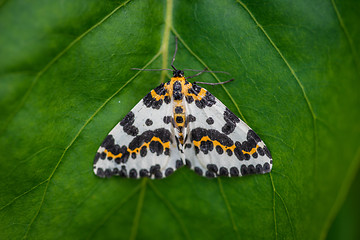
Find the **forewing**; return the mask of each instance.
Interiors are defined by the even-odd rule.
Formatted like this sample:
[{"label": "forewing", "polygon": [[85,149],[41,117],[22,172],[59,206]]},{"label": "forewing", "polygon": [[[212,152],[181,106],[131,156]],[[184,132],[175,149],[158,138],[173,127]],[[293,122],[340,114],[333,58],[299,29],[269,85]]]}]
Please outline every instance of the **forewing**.
[{"label": "forewing", "polygon": [[272,167],[272,158],[268,149],[256,133],[233,113],[220,101],[205,89],[193,84],[186,97],[187,127],[187,135],[184,147],[184,153],[187,163],[194,171],[200,175],[208,177],[225,176],[240,176],[270,172]]},{"label": "forewing", "polygon": [[162,84],[153,90],[142,99],[111,131],[100,146],[95,156],[93,168],[96,175],[100,177],[109,177],[113,175],[135,178],[143,177],[160,178],[170,175],[175,169],[181,159],[174,136],[174,129],[169,118],[171,119],[172,111],[168,93]]}]

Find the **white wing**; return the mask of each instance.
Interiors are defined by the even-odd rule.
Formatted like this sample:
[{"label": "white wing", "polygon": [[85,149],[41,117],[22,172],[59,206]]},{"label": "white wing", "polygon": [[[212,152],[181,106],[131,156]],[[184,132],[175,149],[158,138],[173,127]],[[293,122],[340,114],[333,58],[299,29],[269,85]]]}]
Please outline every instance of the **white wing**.
[{"label": "white wing", "polygon": [[135,178],[143,177],[160,178],[168,176],[177,168],[182,166],[183,161],[175,139],[174,128],[171,121],[172,111],[172,105],[168,94],[163,83],[144,97],[111,131],[100,146],[95,156],[93,168],[96,175],[100,177],[109,177],[113,175]]},{"label": "white wing", "polygon": [[250,174],[254,174],[270,172],[272,167],[272,158],[270,153],[264,143],[253,130],[228,109],[222,102],[217,99],[209,92],[193,83],[192,89],[189,90],[191,97],[187,96],[185,104],[188,122],[187,123],[187,134],[184,146],[184,153],[187,165],[200,175],[208,177],[225,176],[242,176]]}]

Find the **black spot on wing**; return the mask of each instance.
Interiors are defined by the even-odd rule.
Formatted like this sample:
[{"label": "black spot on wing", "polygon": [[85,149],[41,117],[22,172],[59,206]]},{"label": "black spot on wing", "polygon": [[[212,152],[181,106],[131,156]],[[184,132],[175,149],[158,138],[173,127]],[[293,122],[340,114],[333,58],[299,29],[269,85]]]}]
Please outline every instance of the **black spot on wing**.
[{"label": "black spot on wing", "polygon": [[191,89],[189,89],[189,92],[193,94],[198,95],[200,92],[202,88],[199,86],[195,84],[193,84]]},{"label": "black spot on wing", "polygon": [[207,124],[212,125],[214,122],[213,118],[211,117],[210,117],[206,119]]},{"label": "black spot on wing", "polygon": [[224,167],[221,167],[219,171],[219,175],[222,176],[228,176],[229,174],[228,169]]},{"label": "black spot on wing", "polygon": [[[93,164],[95,165],[98,161],[100,157],[100,153],[98,151],[95,156]],[[191,146],[191,145],[190,144],[190,146]]]},{"label": "black spot on wing", "polygon": [[209,164],[208,163],[207,168],[209,171],[215,173],[216,175],[218,171],[218,167],[214,164]]},{"label": "black spot on wing", "polygon": [[127,171],[126,166],[121,166],[121,170],[120,168],[118,176],[119,175],[121,177],[127,177],[128,175],[127,176]]},{"label": "black spot on wing", "polygon": [[227,108],[226,107],[224,114],[224,119],[225,121],[229,121],[235,123],[239,123],[240,121],[238,117]]},{"label": "black spot on wing", "polygon": [[177,169],[183,166],[184,164],[182,160],[180,158],[178,161],[177,159],[175,163],[176,169]]},{"label": "black spot on wing", "polygon": [[103,169],[101,168],[97,168],[97,170],[96,175],[103,178],[105,177],[105,173]]},{"label": "black spot on wing", "polygon": [[[101,147],[104,147],[107,151],[112,153],[113,155],[117,155],[121,153],[123,155],[119,158],[117,158],[116,157],[115,162],[119,164],[121,162],[125,163],[128,159],[129,157],[129,153],[126,146],[124,146],[120,147],[119,145],[115,144],[115,141],[112,135],[110,133],[105,139],[101,145]],[[105,159],[107,155],[105,152],[102,152],[99,157],[102,159]]]},{"label": "black spot on wing", "polygon": [[230,170],[230,175],[233,176],[239,176],[239,172],[238,168],[234,167],[231,167]]},{"label": "black spot on wing", "polygon": [[267,163],[264,163],[263,168],[264,173],[270,172],[271,168],[269,163],[265,162]]},{"label": "black spot on wing", "polygon": [[171,101],[171,99],[167,94],[164,98],[164,102],[167,104],[169,104]]},{"label": "black spot on wing", "polygon": [[224,151],[222,147],[220,146],[216,146],[216,149],[217,153],[221,155],[221,153],[222,155]]},{"label": "black spot on wing", "polygon": [[261,140],[259,136],[251,129],[250,129],[247,134],[247,140],[249,141],[251,139],[255,140],[256,143],[260,142]]},{"label": "black spot on wing", "polygon": [[141,169],[139,172],[140,177],[149,177],[149,171],[146,169]]},{"label": "black spot on wing", "polygon": [[118,175],[119,173],[119,169],[115,167],[112,171],[112,175]]},{"label": "black spot on wing", "polygon": [[140,149],[140,155],[141,157],[145,157],[147,154],[147,148],[148,147],[144,146]]},{"label": "black spot on wing", "polygon": [[146,126],[151,126],[153,123],[154,122],[150,119],[146,119],[146,120],[145,122]]},{"label": "black spot on wing", "polygon": [[207,102],[207,106],[210,107],[215,104],[216,104],[216,100],[214,96],[208,91],[207,90],[205,97],[205,98]]},{"label": "black spot on wing", "polygon": [[200,146],[200,150],[205,154],[209,153],[208,152],[213,150],[214,146],[212,141],[201,141]]},{"label": "black spot on wing", "polygon": [[170,149],[169,148],[165,148],[164,153],[165,155],[169,156],[170,154]]},{"label": "black spot on wing", "polygon": [[256,173],[259,173],[257,174],[262,173],[263,173],[263,166],[261,164],[257,164],[256,167]]},{"label": "black spot on wing", "polygon": [[191,96],[186,96],[186,100],[189,104],[193,102],[194,100],[195,99]]},{"label": "black spot on wing", "polygon": [[161,106],[163,102],[163,100],[161,99],[157,100],[158,101],[155,100],[152,104],[152,108],[155,109],[160,109]]},{"label": "black spot on wing", "polygon": [[209,178],[214,178],[215,176],[215,174],[214,173],[210,171],[206,171],[205,176]]},{"label": "black spot on wing", "polygon": [[236,126],[236,125],[232,123],[228,123],[228,121],[222,128],[222,132],[228,135],[234,131]]},{"label": "black spot on wing", "polygon": [[114,144],[114,139],[112,135],[110,133],[104,140],[101,145],[101,147],[108,148],[109,146],[113,146]]},{"label": "black spot on wing", "polygon": [[268,158],[272,159],[272,157],[269,150],[265,145],[263,149],[265,153]]},{"label": "black spot on wing", "polygon": [[150,174],[156,178],[157,179],[162,178],[163,176],[162,172],[160,170],[160,165],[158,164],[155,165],[150,167]]},{"label": "black spot on wing", "polygon": [[234,131],[236,126],[236,124],[240,122],[240,119],[233,113],[227,108],[226,108],[223,115],[224,115],[224,119],[226,123],[225,124],[222,128],[222,132],[228,135]]},{"label": "black spot on wing", "polygon": [[[156,99],[152,97],[151,91],[143,98],[143,102],[145,106],[149,108],[158,109],[162,106],[163,102],[163,100],[162,99],[156,100]],[[162,96],[164,96],[164,100],[167,104],[171,101],[168,99],[165,100],[167,92],[166,88],[164,87],[164,83],[162,83],[162,84],[155,88],[154,91],[157,95]]]},{"label": "black spot on wing", "polygon": [[[210,107],[216,103],[215,97],[208,91],[204,89],[205,93],[205,96],[204,96],[200,99],[195,100],[195,104],[198,108],[202,109],[206,107]],[[189,94],[194,94],[196,97],[200,93],[203,88],[193,83],[192,88],[191,87],[188,91]],[[186,99],[188,103],[192,103],[194,101],[193,97],[189,95]]]},{"label": "black spot on wing", "polygon": [[173,168],[167,168],[165,171],[165,176],[168,177],[170,175],[174,172]]},{"label": "black spot on wing", "polygon": [[201,168],[197,167],[194,168],[195,173],[196,173],[201,176],[203,175],[203,172]]},{"label": "black spot on wing", "polygon": [[158,156],[162,154],[164,149],[162,144],[160,142],[156,141],[151,141],[149,146],[150,150],[152,153],[156,153],[157,157]]},{"label": "black spot on wing", "polygon": [[[159,138],[162,142],[163,143],[167,142],[171,142],[171,134],[169,130],[162,128],[158,128],[160,129],[152,130],[154,131],[150,130],[144,132],[140,135],[137,136],[131,141],[129,145],[129,149],[133,150],[140,147],[143,143],[149,143],[153,137],[155,137]],[[157,141],[152,141],[150,144],[150,151],[155,152],[158,154],[161,154],[163,150],[163,147],[161,143]]]},{"label": "black spot on wing", "polygon": [[265,153],[263,149],[264,148],[258,147],[257,152],[258,152],[260,156],[264,156]]},{"label": "black spot on wing", "polygon": [[172,117],[170,116],[165,116],[163,117],[163,121],[165,124],[169,124],[171,121]]},{"label": "black spot on wing", "polygon": [[195,122],[196,121],[196,117],[190,114],[187,116],[188,123],[189,122]]},{"label": "black spot on wing", "polygon": [[162,96],[166,95],[167,91],[165,87],[164,88],[164,83],[161,84],[157,87],[154,89],[155,93],[161,96]]},{"label": "black spot on wing", "polygon": [[184,148],[186,149],[187,148],[191,148],[193,146],[190,144],[185,144]]},{"label": "black spot on wing", "polygon": [[139,132],[138,128],[133,125],[133,124],[135,120],[135,116],[133,112],[131,110],[122,120],[119,125],[123,127],[123,131],[129,135],[134,136],[136,136]]},{"label": "black spot on wing", "polygon": [[257,144],[255,140],[254,139],[250,139],[250,140],[242,142],[242,144],[241,145],[243,150],[247,152],[249,152],[254,148],[255,148]]},{"label": "black spot on wing", "polygon": [[196,121],[196,117],[190,114],[188,115],[187,116],[185,122],[185,127],[187,127],[190,122],[195,122]]},{"label": "black spot on wing", "polygon": [[135,170],[134,168],[130,170],[129,173],[129,177],[132,178],[137,178],[137,173],[136,168]]},{"label": "black spot on wing", "polygon": [[214,129],[194,128],[190,133],[190,140],[193,141],[199,141],[203,138],[202,137],[208,136],[212,141],[216,141],[215,140],[219,142],[224,146],[226,146],[230,147],[234,144],[232,139],[231,139],[226,135]]},{"label": "black spot on wing", "polygon": [[205,108],[206,104],[206,101],[203,99],[199,99],[201,100],[195,100],[195,104],[198,108],[202,109]]}]

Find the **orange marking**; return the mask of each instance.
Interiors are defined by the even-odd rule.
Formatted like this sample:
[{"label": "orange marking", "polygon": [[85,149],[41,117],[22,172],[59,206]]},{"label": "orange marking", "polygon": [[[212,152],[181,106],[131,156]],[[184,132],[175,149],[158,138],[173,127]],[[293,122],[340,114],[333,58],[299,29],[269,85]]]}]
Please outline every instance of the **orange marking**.
[{"label": "orange marking", "polygon": [[[163,143],[160,138],[156,137],[152,137],[152,138],[149,142],[145,143],[143,143],[140,147],[133,150],[130,150],[128,147],[127,150],[130,154],[134,153],[138,154],[143,146],[146,146],[148,149],[150,144],[152,141],[157,141],[161,143],[164,149],[170,147],[170,141]],[[122,154],[122,153],[115,155],[107,150],[105,148],[104,152],[108,155],[106,156],[111,157],[114,159],[117,158],[121,158]]]},{"label": "orange marking", "polygon": [[[229,147],[227,146],[222,145],[221,143],[216,140],[211,140],[208,136],[204,136],[200,141],[193,141],[193,144],[198,147],[200,148],[200,145],[201,141],[209,141],[213,142],[214,146],[214,147],[219,146],[225,151],[228,149],[232,150],[233,152],[236,147],[235,144]],[[259,146],[257,144],[256,147],[251,149],[251,151],[249,152],[242,150],[243,154],[247,154],[251,155],[256,152]]]},{"label": "orange marking", "polygon": [[116,155],[115,155],[107,150],[106,148],[104,151],[107,155],[107,157],[112,157],[113,159],[117,158],[121,158],[122,154],[123,153],[120,153]]},{"label": "orange marking", "polygon": [[251,149],[251,151],[249,152],[247,152],[243,150],[241,151],[245,154],[247,154],[251,155],[256,152],[258,147],[260,146],[256,145],[256,147]]},{"label": "orange marking", "polygon": [[185,95],[187,96],[191,96],[195,99],[193,100],[200,100],[204,97],[205,97],[207,91],[206,91],[203,87],[198,94],[199,95],[196,95],[192,93],[191,94],[187,92]]},{"label": "orange marking", "polygon": [[164,95],[158,95],[153,89],[151,92],[151,96],[157,100],[158,102],[161,98],[162,100],[166,97],[164,96],[168,96],[168,93],[167,93]]}]

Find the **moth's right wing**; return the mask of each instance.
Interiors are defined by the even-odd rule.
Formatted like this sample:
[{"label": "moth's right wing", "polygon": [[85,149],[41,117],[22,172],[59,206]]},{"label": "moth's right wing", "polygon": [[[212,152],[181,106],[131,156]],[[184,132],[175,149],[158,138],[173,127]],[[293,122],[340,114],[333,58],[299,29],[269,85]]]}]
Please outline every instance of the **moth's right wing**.
[{"label": "moth's right wing", "polygon": [[227,176],[229,177],[242,176],[250,174],[263,174],[271,171],[272,165],[272,158],[270,152],[264,143],[256,133],[245,123],[227,108],[224,104],[205,89],[193,84],[186,97],[185,107],[188,115],[187,120],[187,135],[184,147],[184,154],[186,158],[186,164],[198,174],[207,177]]}]

